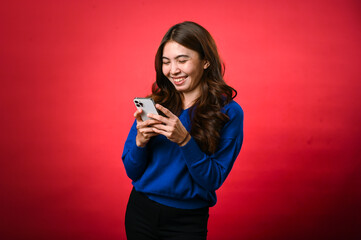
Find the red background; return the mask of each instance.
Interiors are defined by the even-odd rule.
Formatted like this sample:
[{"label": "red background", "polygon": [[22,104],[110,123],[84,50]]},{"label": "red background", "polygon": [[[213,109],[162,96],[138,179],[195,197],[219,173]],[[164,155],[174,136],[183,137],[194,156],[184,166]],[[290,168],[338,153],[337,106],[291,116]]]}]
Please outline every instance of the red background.
[{"label": "red background", "polygon": [[3,2],[0,7],[1,103],[0,232],[1,239],[125,239],[124,217],[127,200],[131,189],[131,182],[127,177],[121,161],[122,148],[133,119],[133,97],[147,95],[155,78],[154,56],[159,43],[168,28],[174,24],[186,20],[196,21],[209,30],[215,39],[226,65],[226,81],[238,91],[237,101],[245,111],[244,145],[231,173],[218,193],[219,203],[210,210],[209,239],[245,239],[249,240],[288,239],[361,239],[361,176],[360,169],[361,103],[360,99],[361,75],[361,4],[355,0],[306,1],[268,0],[244,1],[198,1],[194,0],[172,1],[73,1],[20,0]]}]

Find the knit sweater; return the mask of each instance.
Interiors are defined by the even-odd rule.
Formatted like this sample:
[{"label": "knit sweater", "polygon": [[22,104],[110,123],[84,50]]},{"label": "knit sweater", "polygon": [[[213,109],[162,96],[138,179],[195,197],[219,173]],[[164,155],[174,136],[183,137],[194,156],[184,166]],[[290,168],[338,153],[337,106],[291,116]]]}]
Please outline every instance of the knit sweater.
[{"label": "knit sweater", "polygon": [[[161,134],[152,138],[144,148],[136,146],[136,138],[137,132],[136,125],[136,121],[132,124],[129,134],[125,143],[122,157],[126,172],[136,190],[144,193],[152,200],[167,206],[184,209],[193,209],[216,205],[217,199],[215,191],[221,186],[230,172],[235,161],[240,151],[243,140],[243,110],[235,101],[231,101],[230,103],[223,107],[222,112],[227,114],[230,119],[222,128],[219,145],[215,153],[210,155],[203,152],[193,138],[185,145],[181,147]],[[187,130],[190,131],[191,123],[188,109],[181,111],[179,119]]]}]

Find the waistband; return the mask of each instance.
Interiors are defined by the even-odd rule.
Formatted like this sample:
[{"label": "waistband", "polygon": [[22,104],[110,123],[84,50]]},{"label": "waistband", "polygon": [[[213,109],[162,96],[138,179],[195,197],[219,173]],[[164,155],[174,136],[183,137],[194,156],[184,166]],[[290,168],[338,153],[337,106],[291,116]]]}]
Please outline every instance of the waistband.
[{"label": "waistband", "polygon": [[137,190],[133,187],[133,191],[154,202],[162,206],[172,208],[188,210],[201,209],[209,209],[209,203],[205,201],[200,199],[196,199],[184,200],[171,198],[157,195],[153,194],[144,193]]}]

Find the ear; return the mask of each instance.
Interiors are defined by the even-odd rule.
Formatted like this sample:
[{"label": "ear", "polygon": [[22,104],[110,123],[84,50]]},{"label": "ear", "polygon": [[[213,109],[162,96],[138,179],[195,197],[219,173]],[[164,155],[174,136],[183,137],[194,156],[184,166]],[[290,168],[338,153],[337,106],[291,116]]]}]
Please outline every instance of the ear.
[{"label": "ear", "polygon": [[204,69],[207,69],[210,65],[210,63],[206,60],[205,59],[204,66],[203,65]]}]

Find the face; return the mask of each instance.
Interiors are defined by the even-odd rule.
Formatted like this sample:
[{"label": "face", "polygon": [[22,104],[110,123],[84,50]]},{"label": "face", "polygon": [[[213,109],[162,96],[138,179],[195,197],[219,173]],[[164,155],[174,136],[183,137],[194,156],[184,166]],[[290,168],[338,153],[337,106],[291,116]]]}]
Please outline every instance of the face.
[{"label": "face", "polygon": [[179,91],[185,93],[200,93],[199,89],[200,87],[199,83],[204,71],[208,66],[208,62],[204,60],[200,59],[198,52],[187,48],[174,41],[170,41],[165,44],[163,51],[162,64],[162,69],[163,73],[175,87]]}]

